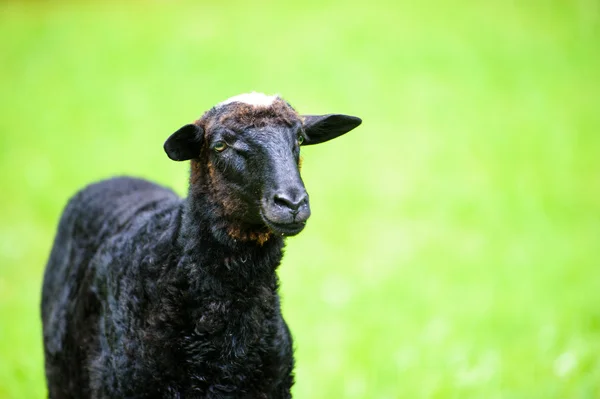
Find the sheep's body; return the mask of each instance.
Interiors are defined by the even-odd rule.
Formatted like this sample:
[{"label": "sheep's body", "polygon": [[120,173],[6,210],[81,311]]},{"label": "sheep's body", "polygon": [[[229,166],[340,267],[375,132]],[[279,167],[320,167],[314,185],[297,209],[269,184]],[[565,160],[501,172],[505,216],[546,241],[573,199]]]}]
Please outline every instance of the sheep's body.
[{"label": "sheep's body", "polygon": [[300,145],[317,144],[339,136],[361,124],[359,118],[342,115],[301,116],[282,98],[254,93],[234,97],[207,111],[200,120],[180,128],[163,145],[168,157],[176,161],[191,160],[189,195],[183,200],[170,190],[140,179],[118,178],[90,185],[72,198],[63,213],[44,277],[42,297],[42,315],[48,389],[50,398],[152,398],[271,399],[290,398],[294,365],[291,336],[280,310],[276,270],[282,258],[283,237],[300,233],[310,215],[308,197],[299,173]]},{"label": "sheep's body", "polygon": [[[276,239],[247,251],[216,242],[209,231],[202,206],[194,210],[171,191],[143,180],[118,178],[91,185],[76,195],[70,202],[63,215],[45,276],[42,308],[50,398],[148,398],[239,397],[256,398],[289,397],[293,364],[291,338],[280,313],[275,270],[281,258],[282,239]],[[182,226],[183,213],[189,213],[193,222]],[[231,268],[223,268],[221,262],[226,262]]]}]

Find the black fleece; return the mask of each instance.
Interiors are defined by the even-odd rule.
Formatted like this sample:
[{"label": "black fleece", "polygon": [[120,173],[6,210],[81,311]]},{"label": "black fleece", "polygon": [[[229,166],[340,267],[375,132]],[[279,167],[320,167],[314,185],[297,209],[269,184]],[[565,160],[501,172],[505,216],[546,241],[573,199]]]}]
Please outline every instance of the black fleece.
[{"label": "black fleece", "polygon": [[201,189],[192,190],[188,199],[182,200],[170,190],[146,181],[132,178],[116,178],[88,186],[72,198],[63,214],[44,278],[42,311],[49,396],[55,398],[289,398],[293,379],[292,339],[280,311],[276,270],[282,257],[283,238],[275,236],[262,245],[234,240],[221,228],[213,209]]}]

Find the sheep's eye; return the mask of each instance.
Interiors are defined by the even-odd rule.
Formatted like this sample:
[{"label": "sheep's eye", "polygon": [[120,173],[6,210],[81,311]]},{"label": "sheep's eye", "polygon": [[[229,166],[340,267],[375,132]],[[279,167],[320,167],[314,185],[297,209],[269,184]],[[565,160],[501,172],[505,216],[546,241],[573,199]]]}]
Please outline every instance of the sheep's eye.
[{"label": "sheep's eye", "polygon": [[225,142],[221,141],[217,141],[213,146],[213,148],[216,152],[220,152],[224,151],[227,147],[227,145]]},{"label": "sheep's eye", "polygon": [[297,137],[297,141],[298,145],[302,145],[304,141],[304,137],[301,135],[300,135]]}]

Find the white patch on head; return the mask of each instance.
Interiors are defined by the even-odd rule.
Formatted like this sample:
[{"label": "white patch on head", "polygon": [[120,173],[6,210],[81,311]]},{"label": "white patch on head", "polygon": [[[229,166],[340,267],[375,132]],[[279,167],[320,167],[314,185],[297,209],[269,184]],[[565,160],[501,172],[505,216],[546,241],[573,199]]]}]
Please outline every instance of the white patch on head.
[{"label": "white patch on head", "polygon": [[269,96],[265,94],[256,92],[247,93],[238,95],[230,98],[218,104],[219,105],[224,105],[229,104],[235,102],[240,102],[251,105],[256,106],[262,106],[267,107],[273,104],[273,102],[277,99],[277,95]]}]

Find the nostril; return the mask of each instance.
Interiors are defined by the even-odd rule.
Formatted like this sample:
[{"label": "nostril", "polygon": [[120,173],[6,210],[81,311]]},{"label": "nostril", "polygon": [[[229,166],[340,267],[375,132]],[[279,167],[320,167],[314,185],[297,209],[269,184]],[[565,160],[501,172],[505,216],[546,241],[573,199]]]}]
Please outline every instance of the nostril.
[{"label": "nostril", "polygon": [[285,195],[281,193],[279,193],[274,195],[274,203],[279,206],[295,209],[295,207],[294,203],[290,198]]},{"label": "nostril", "polygon": [[289,202],[289,200],[283,196],[279,194],[276,194],[274,197],[274,202],[276,205],[283,206],[288,206]]},{"label": "nostril", "polygon": [[292,210],[298,210],[301,206],[307,202],[307,195],[304,193],[296,197],[289,196],[284,193],[276,193],[273,200],[276,205],[283,207],[289,208]]}]

